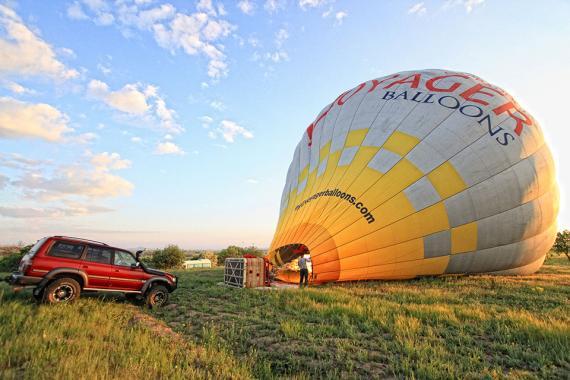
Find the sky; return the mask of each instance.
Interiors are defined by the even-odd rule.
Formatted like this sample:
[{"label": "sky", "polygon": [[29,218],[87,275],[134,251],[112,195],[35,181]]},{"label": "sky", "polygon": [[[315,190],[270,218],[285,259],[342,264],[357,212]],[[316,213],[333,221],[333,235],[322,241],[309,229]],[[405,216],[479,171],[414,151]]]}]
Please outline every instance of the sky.
[{"label": "sky", "polygon": [[218,1],[100,0],[36,1],[0,1],[0,244],[34,241],[46,235],[59,234],[91,238],[126,247],[159,247],[173,243],[185,248],[216,249],[232,244],[268,247],[274,232],[285,178],[296,144],[322,108],[344,91],[370,79],[406,70],[440,68],[473,73],[507,90],[540,123],[556,161],[561,195],[560,228],[570,228],[569,192],[570,186],[570,130],[567,120],[570,78],[570,1],[443,0],[419,1],[265,0]]}]

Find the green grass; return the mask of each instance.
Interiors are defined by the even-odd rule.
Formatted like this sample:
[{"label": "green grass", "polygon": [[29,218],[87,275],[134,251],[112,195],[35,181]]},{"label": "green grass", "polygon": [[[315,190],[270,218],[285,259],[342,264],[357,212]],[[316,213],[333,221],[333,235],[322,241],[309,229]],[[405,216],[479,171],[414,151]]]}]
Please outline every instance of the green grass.
[{"label": "green grass", "polygon": [[238,357],[254,358],[252,372],[255,377],[296,376],[307,377],[352,377],[467,378],[553,378],[570,377],[570,265],[565,257],[550,259],[538,274],[524,277],[495,277],[489,276],[426,278],[409,281],[375,282],[335,284],[302,290],[263,291],[248,289],[231,289],[216,285],[222,278],[222,270],[201,270],[181,273],[180,289],[173,295],[171,302],[179,305],[172,309],[153,312],[156,317],[166,321],[177,331],[193,342],[217,347]]},{"label": "green grass", "polygon": [[[126,376],[132,378],[277,378],[473,378],[570,378],[570,265],[565,257],[550,258],[538,274],[521,277],[498,277],[484,276],[428,278],[406,281],[335,284],[306,289],[276,290],[233,289],[217,285],[222,279],[222,269],[179,271],[180,287],[172,296],[170,307],[150,312],[124,302],[121,297],[86,298],[73,305],[50,307],[33,305],[28,291],[14,296],[7,291],[0,298],[0,378],[116,378]],[[153,315],[159,325],[132,322],[142,315]],[[175,333],[159,324],[167,324]]]},{"label": "green grass", "polygon": [[251,378],[247,363],[239,363],[232,357],[227,357],[222,353],[185,341],[172,332],[164,325],[154,322],[136,306],[123,302],[121,296],[104,298],[86,297],[72,305],[36,306],[28,292],[13,295],[3,286],[0,290],[0,379],[112,379],[163,378],[167,379],[212,378]]}]

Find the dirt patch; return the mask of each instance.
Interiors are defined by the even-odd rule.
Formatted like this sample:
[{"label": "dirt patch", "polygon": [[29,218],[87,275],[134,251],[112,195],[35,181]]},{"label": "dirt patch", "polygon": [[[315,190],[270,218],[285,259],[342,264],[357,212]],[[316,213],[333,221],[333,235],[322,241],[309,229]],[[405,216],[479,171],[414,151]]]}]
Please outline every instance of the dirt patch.
[{"label": "dirt patch", "polygon": [[167,325],[163,322],[157,320],[151,316],[138,310],[129,322],[129,326],[140,326],[149,330],[161,337],[167,338],[177,343],[184,343],[185,341],[183,337],[177,333],[172,330],[172,328]]}]

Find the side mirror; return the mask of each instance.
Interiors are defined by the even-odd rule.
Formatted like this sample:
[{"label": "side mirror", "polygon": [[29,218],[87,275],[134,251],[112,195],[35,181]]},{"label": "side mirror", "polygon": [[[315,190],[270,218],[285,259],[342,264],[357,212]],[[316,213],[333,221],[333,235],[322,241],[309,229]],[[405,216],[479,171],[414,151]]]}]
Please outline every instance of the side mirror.
[{"label": "side mirror", "polygon": [[140,250],[138,250],[135,255],[137,261],[140,261],[140,257],[144,251],[144,249]]}]

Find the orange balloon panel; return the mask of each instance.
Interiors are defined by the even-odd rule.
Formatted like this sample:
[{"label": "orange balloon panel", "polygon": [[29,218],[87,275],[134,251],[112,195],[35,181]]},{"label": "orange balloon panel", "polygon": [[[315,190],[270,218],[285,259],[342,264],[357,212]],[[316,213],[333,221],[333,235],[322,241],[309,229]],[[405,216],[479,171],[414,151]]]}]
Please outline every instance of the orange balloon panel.
[{"label": "orange balloon panel", "polygon": [[[558,191],[553,161],[537,121],[503,90],[471,74],[439,70],[424,70],[398,73],[364,82],[340,95],[322,110],[306,130],[294,153],[283,192],[277,228],[268,255],[269,260],[278,265],[294,260],[301,254],[300,247],[308,249],[312,259],[313,277],[316,282],[373,279],[392,279],[451,273],[479,273],[518,274],[531,273],[539,269],[555,237],[558,208]],[[287,274],[284,278],[292,281],[298,277]]]}]

